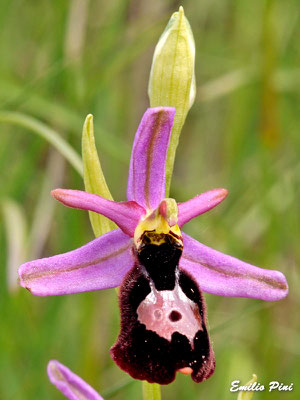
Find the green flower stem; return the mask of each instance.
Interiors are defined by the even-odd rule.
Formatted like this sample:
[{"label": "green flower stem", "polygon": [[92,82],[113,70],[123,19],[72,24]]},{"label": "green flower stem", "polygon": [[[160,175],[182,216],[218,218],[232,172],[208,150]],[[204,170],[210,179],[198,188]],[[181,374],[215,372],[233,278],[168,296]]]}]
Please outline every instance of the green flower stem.
[{"label": "green flower stem", "polygon": [[161,389],[160,385],[155,383],[153,384],[148,383],[147,381],[143,381],[142,383],[143,387],[143,399],[146,400],[161,400]]},{"label": "green flower stem", "polygon": [[46,140],[51,144],[59,151],[81,176],[83,176],[83,166],[82,161],[78,153],[55,131],[43,123],[32,117],[21,113],[6,111],[2,111],[0,114],[0,122],[7,123],[22,127],[29,130],[38,135]]},{"label": "green flower stem", "polygon": [[166,197],[169,196],[170,192],[171,180],[172,178],[174,165],[177,146],[178,146],[179,138],[185,119],[182,115],[176,114],[174,120],[174,126],[173,124],[172,134],[168,151],[166,163],[166,186],[165,193]]}]

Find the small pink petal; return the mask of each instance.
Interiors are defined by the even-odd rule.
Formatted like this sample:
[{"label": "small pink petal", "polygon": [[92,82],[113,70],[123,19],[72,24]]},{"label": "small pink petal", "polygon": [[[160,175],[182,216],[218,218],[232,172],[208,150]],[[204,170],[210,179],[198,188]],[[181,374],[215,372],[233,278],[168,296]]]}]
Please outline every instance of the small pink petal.
[{"label": "small pink petal", "polygon": [[208,211],[216,206],[225,199],[229,192],[225,189],[221,188],[219,189],[214,189],[204,193],[200,194],[193,198],[183,203],[178,203],[178,224],[180,228],[189,221],[197,216],[202,214]]},{"label": "small pink petal", "polygon": [[133,237],[135,229],[140,219],[145,213],[145,209],[139,205],[135,201],[121,202],[117,202],[109,200],[97,195],[78,190],[56,189],[51,192],[51,195],[60,202],[69,207],[93,211],[103,215],[115,222],[123,231],[125,233],[132,237]]}]

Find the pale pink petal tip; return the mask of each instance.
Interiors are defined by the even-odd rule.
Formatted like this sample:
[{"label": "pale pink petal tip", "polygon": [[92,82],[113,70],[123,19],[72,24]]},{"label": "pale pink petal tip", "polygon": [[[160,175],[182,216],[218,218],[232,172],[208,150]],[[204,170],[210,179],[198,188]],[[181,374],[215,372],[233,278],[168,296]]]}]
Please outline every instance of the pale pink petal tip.
[{"label": "pale pink petal tip", "polygon": [[51,360],[48,364],[47,369],[48,376],[52,384],[56,386],[69,400],[103,400],[103,398],[89,385],[81,378],[75,374],[68,368],[62,364],[55,360]]}]

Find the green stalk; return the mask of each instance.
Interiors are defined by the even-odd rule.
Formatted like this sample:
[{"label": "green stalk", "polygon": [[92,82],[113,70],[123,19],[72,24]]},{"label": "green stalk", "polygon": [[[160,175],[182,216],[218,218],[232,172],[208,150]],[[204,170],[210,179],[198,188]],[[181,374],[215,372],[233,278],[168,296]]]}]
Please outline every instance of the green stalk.
[{"label": "green stalk", "polygon": [[161,400],[161,389],[160,385],[155,383],[153,384],[148,383],[147,381],[143,381],[142,386],[143,384],[143,399],[146,400]]}]

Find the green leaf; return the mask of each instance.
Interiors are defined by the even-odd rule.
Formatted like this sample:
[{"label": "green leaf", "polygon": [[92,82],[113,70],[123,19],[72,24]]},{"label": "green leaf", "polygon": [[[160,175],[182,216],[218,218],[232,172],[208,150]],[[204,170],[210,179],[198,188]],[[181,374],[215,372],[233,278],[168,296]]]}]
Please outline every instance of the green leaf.
[{"label": "green leaf", "polygon": [[18,203],[11,199],[5,199],[2,203],[2,207],[5,231],[6,231],[7,245],[7,279],[8,291],[13,292],[19,288],[18,281],[18,275],[17,271],[19,267],[26,259],[27,247],[27,222],[23,208]]},{"label": "green leaf", "polygon": [[123,381],[119,382],[103,391],[101,391],[101,394],[105,400],[106,399],[113,397],[122,390],[135,383],[137,383],[137,381],[132,379],[133,378],[125,378]]},{"label": "green leaf", "polygon": [[[85,188],[87,192],[99,195],[110,200],[113,200],[112,196],[107,185],[101,166],[96,147],[94,135],[93,117],[90,113],[86,118],[83,128],[82,139],[82,151],[84,179]],[[111,221],[102,215],[93,212],[89,212],[89,216],[94,233],[96,237],[100,236],[118,227]]]},{"label": "green leaf", "polygon": [[32,117],[24,114],[15,112],[6,111],[4,112],[0,112],[0,122],[9,123],[15,125],[20,126],[33,132],[45,139],[51,144],[65,157],[78,173],[82,176],[83,172],[82,162],[80,157],[78,153],[56,132],[43,123]]}]

